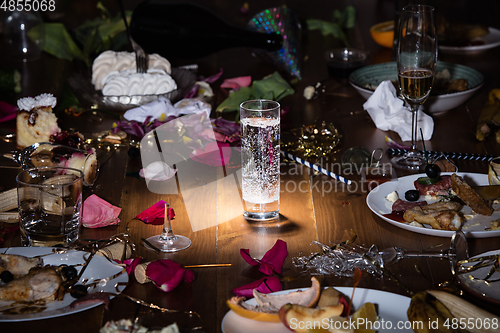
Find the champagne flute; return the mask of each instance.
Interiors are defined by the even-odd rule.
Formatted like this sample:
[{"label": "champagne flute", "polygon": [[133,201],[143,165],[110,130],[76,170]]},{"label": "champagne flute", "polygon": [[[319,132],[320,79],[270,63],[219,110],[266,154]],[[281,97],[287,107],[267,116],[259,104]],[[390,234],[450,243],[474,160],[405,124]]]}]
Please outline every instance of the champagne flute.
[{"label": "champagne flute", "polygon": [[191,244],[191,240],[184,236],[174,234],[171,226],[170,207],[169,203],[165,203],[164,225],[162,233],[159,235],[152,236],[147,239],[146,245],[151,246],[163,252],[174,252],[182,250],[188,248]]},{"label": "champagne flute", "polygon": [[417,170],[424,164],[425,158],[417,149],[418,121],[418,112],[419,108],[426,100],[432,88],[436,68],[437,54],[437,39],[434,8],[426,5],[410,5],[403,8],[400,21],[399,38],[397,53],[397,63],[400,93],[405,101],[410,105],[412,114],[412,136],[411,147],[402,157],[394,158],[393,163],[397,166],[411,170]]}]

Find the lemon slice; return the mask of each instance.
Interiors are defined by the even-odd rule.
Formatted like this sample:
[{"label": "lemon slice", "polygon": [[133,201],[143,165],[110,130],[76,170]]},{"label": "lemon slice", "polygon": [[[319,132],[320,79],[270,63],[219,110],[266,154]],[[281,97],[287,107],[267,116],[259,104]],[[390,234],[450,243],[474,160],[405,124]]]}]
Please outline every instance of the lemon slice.
[{"label": "lemon slice", "polygon": [[352,321],[359,323],[359,324],[355,330],[356,333],[375,333],[375,330],[369,329],[375,326],[372,324],[378,320],[378,316],[374,303],[367,302],[362,305],[352,316]]}]

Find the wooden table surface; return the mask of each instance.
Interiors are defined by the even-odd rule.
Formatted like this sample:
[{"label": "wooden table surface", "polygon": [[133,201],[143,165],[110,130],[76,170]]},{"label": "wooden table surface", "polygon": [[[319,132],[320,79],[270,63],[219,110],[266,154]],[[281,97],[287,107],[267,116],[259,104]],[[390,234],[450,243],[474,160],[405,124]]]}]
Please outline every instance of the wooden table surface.
[{"label": "wooden table surface", "polygon": [[[346,232],[353,229],[357,235],[356,244],[366,246],[375,245],[380,249],[395,246],[418,251],[437,246],[448,248],[451,239],[414,233],[389,224],[372,213],[366,203],[366,191],[360,188],[359,175],[353,175],[354,185],[347,186],[322,175],[312,175],[309,169],[286,164],[281,165],[280,220],[272,223],[255,223],[246,221],[241,214],[234,214],[236,199],[224,192],[224,187],[197,192],[197,216],[216,217],[200,227],[200,221],[189,218],[182,194],[159,195],[149,191],[144,180],[125,174],[139,171],[142,166],[140,158],[129,158],[126,147],[120,147],[101,168],[95,186],[85,189],[85,196],[95,194],[121,208],[120,225],[96,229],[83,228],[82,239],[99,239],[127,231],[137,246],[135,255],[148,262],[166,257],[184,265],[215,263],[232,263],[233,267],[193,269],[195,280],[191,283],[184,283],[169,293],[162,292],[151,284],[140,285],[132,277],[125,293],[169,309],[197,311],[202,319],[202,332],[221,332],[221,322],[228,310],[225,303],[233,289],[263,277],[258,271],[250,268],[240,255],[240,248],[249,249],[252,256],[259,258],[279,239],[286,241],[289,254],[283,266],[283,275],[294,275],[299,271],[292,265],[292,258],[318,251],[313,241],[329,244],[347,239]],[[399,142],[397,133],[378,130],[363,108],[364,100],[345,79],[329,77],[323,53],[338,42],[313,30],[306,33],[303,43],[302,80],[294,85],[295,93],[279,102],[290,109],[287,120],[295,127],[310,125],[322,120],[333,123],[343,136],[337,151],[329,156],[330,163],[339,163],[345,150],[352,147],[364,147],[370,150],[387,147],[384,138],[386,134]],[[484,142],[475,141],[477,119],[491,89],[500,87],[500,47],[478,54],[439,54],[439,60],[459,63],[479,70],[485,77],[484,86],[469,100],[455,109],[434,116],[435,126],[432,140],[424,142],[428,150],[500,155],[500,145],[491,137]],[[3,332],[22,332],[35,329],[40,332],[97,332],[106,321],[140,316],[146,325],[166,325],[175,321],[183,328],[195,327],[201,323],[185,314],[165,314],[136,305],[122,297],[113,298],[108,311],[102,306],[83,312],[61,317],[30,322],[0,323]],[[287,5],[305,18],[329,19],[334,8],[342,9],[347,2],[357,8],[357,26],[353,33],[356,46],[369,51],[368,64],[391,61],[391,50],[376,45],[369,37],[368,26],[392,18],[393,4],[382,1],[344,1],[334,5],[310,6],[298,1],[286,1]],[[158,255],[140,246],[140,239],[160,233],[162,226],[146,225],[133,217],[159,200],[169,201],[176,214],[173,224],[175,233],[189,237],[193,244],[187,249],[176,253]],[[245,48],[224,50],[201,59],[172,61],[174,66],[190,63],[199,63],[199,75],[209,76],[224,68],[222,79],[247,75],[259,79],[274,72],[275,67],[254,56]],[[408,288],[415,292],[432,288],[452,278],[448,260],[418,258],[402,260],[388,268]],[[22,64],[24,96],[48,92],[60,95],[66,78],[74,68],[70,63],[45,55],[39,61]],[[60,126],[64,129],[74,128],[87,136],[111,128],[115,118],[105,115],[102,122],[60,114]],[[358,286],[407,295],[403,287],[386,276],[380,277],[364,273]],[[199,1],[235,24],[243,24],[250,18],[239,15],[239,3]],[[499,238],[468,239],[470,254],[474,255],[499,248]],[[457,160],[459,171],[487,173],[488,163]],[[0,186],[4,190],[15,187],[14,175],[21,169],[1,168]],[[327,275],[319,277],[324,286],[353,286],[352,278]],[[327,89],[313,100],[306,100],[302,94],[305,87],[322,82]],[[283,283],[283,289],[310,287],[310,274],[305,274],[297,280]],[[20,246],[19,233],[6,235],[3,247]],[[215,107],[227,96],[218,87],[219,81],[213,85],[217,93],[212,103]],[[15,122],[1,123],[1,135],[15,132]],[[269,2],[259,1],[251,4],[251,14],[270,6]],[[15,150],[15,143],[1,141],[0,148],[1,153]],[[471,298],[476,303],[498,313],[498,308]],[[14,166],[5,159],[1,165]],[[383,162],[390,160],[385,152]],[[398,177],[407,174],[397,170]]]}]

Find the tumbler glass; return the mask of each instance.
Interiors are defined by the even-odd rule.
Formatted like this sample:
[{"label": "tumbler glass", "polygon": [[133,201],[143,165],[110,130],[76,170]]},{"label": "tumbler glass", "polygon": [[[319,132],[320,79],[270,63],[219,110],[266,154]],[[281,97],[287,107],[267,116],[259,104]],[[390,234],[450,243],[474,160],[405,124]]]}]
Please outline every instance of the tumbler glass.
[{"label": "tumbler glass", "polygon": [[56,246],[69,247],[76,242],[80,235],[82,212],[82,194],[83,174],[81,170],[59,167],[38,167],[23,171],[16,176],[18,196],[18,207],[20,218],[21,241],[23,246]]},{"label": "tumbler glass", "polygon": [[279,215],[280,185],[280,104],[270,100],[253,100],[244,102],[240,105],[242,173],[242,195],[244,206],[244,217],[249,220],[258,221],[265,221],[277,219]]}]

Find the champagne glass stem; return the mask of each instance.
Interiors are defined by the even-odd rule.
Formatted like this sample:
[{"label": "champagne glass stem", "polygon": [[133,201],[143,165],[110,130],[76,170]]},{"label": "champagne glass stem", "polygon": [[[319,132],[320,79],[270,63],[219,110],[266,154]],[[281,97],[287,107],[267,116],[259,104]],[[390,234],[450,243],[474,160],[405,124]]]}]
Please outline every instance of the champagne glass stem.
[{"label": "champagne glass stem", "polygon": [[402,255],[402,258],[420,257],[427,258],[449,258],[454,256],[454,254],[451,254],[449,250],[444,250],[446,251],[430,252],[414,252],[404,251]]},{"label": "champagne glass stem", "polygon": [[417,148],[417,142],[418,128],[417,123],[418,125],[418,113],[419,105],[413,105],[415,104],[411,105],[412,119],[412,127],[411,150],[416,152]]},{"label": "champagne glass stem", "polygon": [[176,237],[172,230],[170,212],[171,212],[169,203],[165,203],[164,208],[165,209],[164,216],[164,221],[163,230],[160,236],[161,239],[166,241],[170,240],[174,240]]}]

